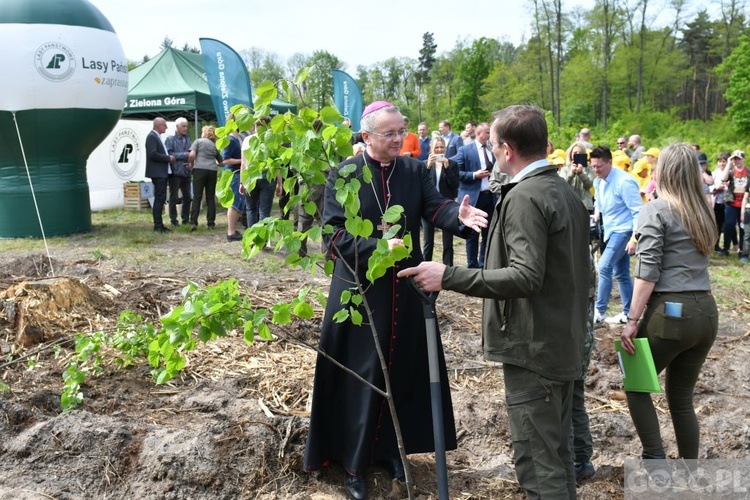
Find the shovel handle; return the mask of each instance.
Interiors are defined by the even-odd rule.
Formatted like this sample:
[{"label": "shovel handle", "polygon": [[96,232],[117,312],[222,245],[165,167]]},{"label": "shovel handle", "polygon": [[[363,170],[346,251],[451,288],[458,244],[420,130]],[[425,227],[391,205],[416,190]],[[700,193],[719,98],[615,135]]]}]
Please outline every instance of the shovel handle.
[{"label": "shovel handle", "polygon": [[415,282],[412,275],[407,278],[408,284],[413,291],[419,296],[424,305],[432,305],[435,303],[437,296],[437,292],[425,293]]}]

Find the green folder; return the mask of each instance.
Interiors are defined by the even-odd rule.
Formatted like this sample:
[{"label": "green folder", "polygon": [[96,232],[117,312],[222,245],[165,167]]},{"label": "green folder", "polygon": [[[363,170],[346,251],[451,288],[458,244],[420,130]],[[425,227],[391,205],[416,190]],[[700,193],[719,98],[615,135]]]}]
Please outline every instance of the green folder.
[{"label": "green folder", "polygon": [[615,350],[617,350],[620,367],[623,374],[623,384],[625,391],[658,393],[662,392],[659,382],[649,344],[647,338],[635,338],[631,340],[635,346],[635,355],[630,355],[622,348],[620,340],[615,340]]}]

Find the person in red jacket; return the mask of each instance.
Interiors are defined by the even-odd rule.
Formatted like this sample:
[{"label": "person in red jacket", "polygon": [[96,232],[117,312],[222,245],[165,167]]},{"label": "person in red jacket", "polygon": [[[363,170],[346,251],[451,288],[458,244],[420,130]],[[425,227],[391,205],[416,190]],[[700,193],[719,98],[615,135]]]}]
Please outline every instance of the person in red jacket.
[{"label": "person in red jacket", "polygon": [[400,156],[406,156],[411,157],[415,159],[419,157],[421,153],[421,149],[418,136],[414,133],[408,130],[409,118],[404,115],[404,127],[408,132],[406,136],[403,141],[402,150],[401,148]]}]

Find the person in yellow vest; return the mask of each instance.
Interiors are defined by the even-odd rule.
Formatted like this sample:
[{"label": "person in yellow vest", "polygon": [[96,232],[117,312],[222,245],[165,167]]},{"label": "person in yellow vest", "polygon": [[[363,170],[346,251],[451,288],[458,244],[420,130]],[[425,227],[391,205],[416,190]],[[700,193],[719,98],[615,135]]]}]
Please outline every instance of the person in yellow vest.
[{"label": "person in yellow vest", "polygon": [[612,152],[612,162],[614,167],[618,168],[627,172],[631,171],[630,170],[631,162],[630,156],[629,158],[626,153],[619,149]]},{"label": "person in yellow vest", "polygon": [[649,201],[646,195],[646,189],[652,178],[652,165],[645,157],[636,161],[630,172],[638,183],[639,187],[639,191],[643,202],[645,203]]}]

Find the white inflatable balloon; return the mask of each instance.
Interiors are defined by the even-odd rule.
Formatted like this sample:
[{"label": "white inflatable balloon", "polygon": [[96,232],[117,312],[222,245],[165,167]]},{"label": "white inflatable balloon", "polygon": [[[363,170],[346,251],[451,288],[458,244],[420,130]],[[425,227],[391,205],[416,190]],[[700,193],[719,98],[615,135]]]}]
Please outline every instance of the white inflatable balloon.
[{"label": "white inflatable balloon", "polygon": [[28,164],[45,234],[57,235],[91,230],[89,193],[86,176],[86,158],[117,123],[127,97],[128,83],[127,62],[121,45],[109,21],[87,0],[30,1],[26,0],[1,0],[0,7],[0,63],[4,74],[0,81],[0,237],[41,236],[23,156]]}]

